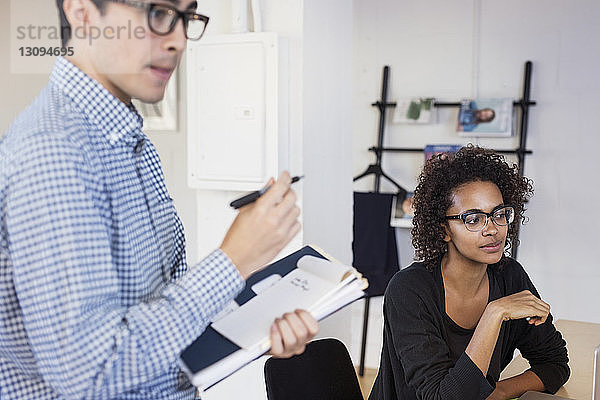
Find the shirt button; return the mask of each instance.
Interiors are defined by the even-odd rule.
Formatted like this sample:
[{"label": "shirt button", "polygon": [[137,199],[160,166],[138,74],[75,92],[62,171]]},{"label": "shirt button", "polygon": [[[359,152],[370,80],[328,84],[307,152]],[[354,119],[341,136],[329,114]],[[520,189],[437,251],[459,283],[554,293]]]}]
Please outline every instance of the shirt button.
[{"label": "shirt button", "polygon": [[144,139],[140,139],[135,146],[134,151],[135,154],[138,154],[142,152],[144,145]]}]

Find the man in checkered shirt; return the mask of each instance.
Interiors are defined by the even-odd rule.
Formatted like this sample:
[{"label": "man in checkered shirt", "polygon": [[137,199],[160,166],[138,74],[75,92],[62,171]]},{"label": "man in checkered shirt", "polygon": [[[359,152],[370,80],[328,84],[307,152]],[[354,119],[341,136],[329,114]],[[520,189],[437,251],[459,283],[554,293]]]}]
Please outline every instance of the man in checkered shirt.
[{"label": "man in checkered shirt", "polygon": [[[48,85],[30,107],[16,119],[0,142],[0,399],[191,399],[196,392],[178,366],[179,353],[204,331],[212,318],[242,290],[245,278],[268,263],[299,231],[299,212],[288,172],[283,173],[266,194],[253,204],[242,208],[219,248],[191,268],[186,265],[183,229],[166,188],[157,151],[142,131],[142,119],[131,104],[132,97],[152,104],[162,99],[167,83],[186,46],[186,39],[199,39],[209,18],[195,13],[195,0],[161,0],[157,3],[129,0],[57,0],[62,25],[70,28],[62,44],[73,48],[73,56],[58,57]],[[284,357],[299,353],[318,330],[318,324],[306,311],[289,312],[271,326],[272,355]],[[135,27],[133,36],[124,36],[121,27]]]}]

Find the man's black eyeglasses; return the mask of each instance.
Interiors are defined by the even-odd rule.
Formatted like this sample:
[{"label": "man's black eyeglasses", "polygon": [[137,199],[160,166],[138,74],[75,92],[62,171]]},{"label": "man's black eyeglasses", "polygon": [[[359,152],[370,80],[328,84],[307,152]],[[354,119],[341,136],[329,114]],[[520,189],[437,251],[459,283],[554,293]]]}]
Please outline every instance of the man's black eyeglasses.
[{"label": "man's black eyeglasses", "polygon": [[107,0],[109,1],[147,10],[147,20],[150,30],[157,35],[164,36],[170,34],[175,28],[180,17],[183,22],[185,35],[187,39],[196,41],[200,39],[204,33],[210,17],[190,11],[180,11],[176,8],[170,5],[155,3],[148,3],[140,1],[130,0]]},{"label": "man's black eyeglasses", "polygon": [[482,231],[487,225],[490,218],[497,226],[504,226],[508,225],[514,221],[515,212],[513,207],[508,205],[497,206],[491,213],[486,213],[482,211],[469,211],[456,215],[445,216],[446,219],[458,219],[462,220],[467,230],[474,232]]}]

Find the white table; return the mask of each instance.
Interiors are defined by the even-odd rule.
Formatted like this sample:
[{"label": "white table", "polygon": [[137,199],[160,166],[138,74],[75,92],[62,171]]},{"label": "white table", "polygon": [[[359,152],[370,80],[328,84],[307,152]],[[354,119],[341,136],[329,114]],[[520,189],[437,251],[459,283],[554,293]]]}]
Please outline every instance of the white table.
[{"label": "white table", "polygon": [[[560,396],[576,399],[591,399],[592,389],[593,361],[595,347],[600,344],[600,324],[576,321],[564,320],[556,320],[555,325],[560,332],[567,343],[567,347],[571,372],[570,378],[559,390],[556,394]],[[502,379],[517,375],[529,368],[528,362],[520,355],[513,359],[501,374]]]}]

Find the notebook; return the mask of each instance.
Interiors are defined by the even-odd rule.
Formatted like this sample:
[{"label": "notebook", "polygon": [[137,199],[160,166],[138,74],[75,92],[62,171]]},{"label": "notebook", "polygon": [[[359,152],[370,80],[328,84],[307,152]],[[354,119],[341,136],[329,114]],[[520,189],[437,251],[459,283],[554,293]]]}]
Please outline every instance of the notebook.
[{"label": "notebook", "polygon": [[290,310],[303,309],[308,311],[319,321],[364,295],[367,282],[353,267],[343,265],[327,258],[324,253],[310,246],[306,246],[299,250],[257,272],[248,278],[245,288],[229,306],[213,320],[211,324],[181,355],[181,367],[188,375],[192,384],[204,391],[262,355],[270,348],[269,329],[275,318]]},{"label": "notebook", "polygon": [[[592,400],[600,400],[600,345],[595,348],[594,353],[593,381],[592,392]],[[537,392],[529,391],[524,394],[519,398],[522,400],[548,400],[552,399],[557,400],[563,399],[564,400],[571,400],[564,397]]]}]

